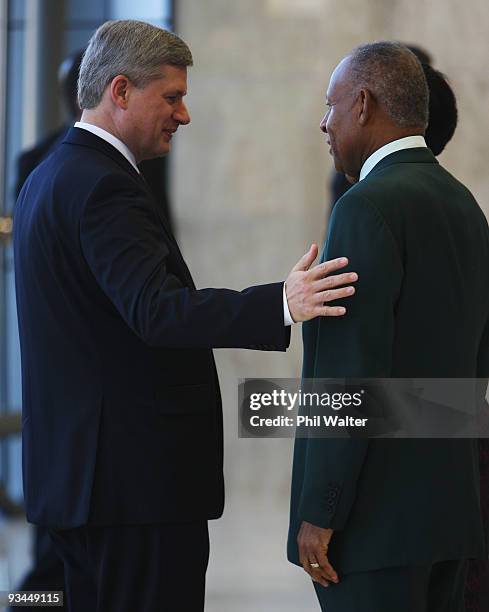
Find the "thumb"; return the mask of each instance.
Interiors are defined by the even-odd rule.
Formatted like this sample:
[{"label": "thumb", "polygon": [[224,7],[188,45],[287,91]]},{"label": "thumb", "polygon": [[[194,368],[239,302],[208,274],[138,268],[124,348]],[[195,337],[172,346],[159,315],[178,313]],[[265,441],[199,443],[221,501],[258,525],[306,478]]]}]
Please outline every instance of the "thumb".
[{"label": "thumb", "polygon": [[313,243],[310,248],[308,252],[301,257],[301,258],[293,268],[292,271],[307,271],[310,267],[316,258],[318,254],[318,248],[317,244]]}]

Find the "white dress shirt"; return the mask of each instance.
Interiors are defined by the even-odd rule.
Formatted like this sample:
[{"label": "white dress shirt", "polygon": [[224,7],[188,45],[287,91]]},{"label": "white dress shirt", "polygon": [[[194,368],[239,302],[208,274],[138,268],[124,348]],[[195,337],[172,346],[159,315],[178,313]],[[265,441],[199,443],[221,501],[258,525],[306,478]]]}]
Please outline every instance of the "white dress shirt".
[{"label": "white dress shirt", "polygon": [[392,153],[405,149],[424,147],[425,149],[427,146],[424,137],[419,135],[410,136],[395,140],[381,147],[368,157],[361,168],[359,180],[363,180],[370,172],[383,158]]},{"label": "white dress shirt", "polygon": [[[134,156],[128,147],[123,142],[107,131],[95,125],[84,122],[75,122],[74,127],[86,130],[106,141],[113,146],[128,160],[138,173],[140,173]],[[283,308],[284,326],[291,326],[294,322],[290,313],[286,296],[285,283],[283,285]]]}]

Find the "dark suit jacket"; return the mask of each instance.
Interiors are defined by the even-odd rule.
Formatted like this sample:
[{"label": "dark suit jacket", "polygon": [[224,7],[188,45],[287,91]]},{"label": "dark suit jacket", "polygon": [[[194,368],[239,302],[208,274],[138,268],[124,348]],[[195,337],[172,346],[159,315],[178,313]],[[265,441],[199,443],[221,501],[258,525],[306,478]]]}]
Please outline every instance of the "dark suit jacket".
[{"label": "dark suit jacket", "polygon": [[266,350],[286,350],[291,332],[283,324],[282,283],[249,288],[242,292],[220,289],[196,290],[182,255],[143,179],[114,147],[87,131],[72,127],[62,144],[31,174],[20,194],[14,217],[15,273],[22,363],[24,487],[28,520],[42,525],[68,528],[86,524],[149,523],[217,518],[223,510],[222,446],[222,412],[212,347],[239,347]]},{"label": "dark suit jacket", "polygon": [[[166,220],[166,224],[173,233],[173,225],[168,194],[168,156],[142,161],[138,166]],[[33,147],[22,152],[17,161],[17,180],[15,196],[18,197],[23,186],[29,175],[35,167],[41,163],[55,148],[61,144],[70,127],[65,125],[43,139]]]},{"label": "dark suit jacket", "polygon": [[[369,175],[346,193],[335,206],[323,259],[348,255],[351,268],[360,274],[357,289],[344,318],[315,320],[304,325],[304,377],[439,378],[489,377],[489,241],[487,221],[470,192],[437,163],[430,150],[421,148],[395,152],[379,162]],[[302,520],[336,531],[329,550],[333,564],[341,572],[370,570],[388,566],[422,564],[440,560],[476,557],[484,554],[480,509],[477,441],[467,440],[297,439],[295,444],[288,553],[291,561],[298,563],[296,538]]]}]

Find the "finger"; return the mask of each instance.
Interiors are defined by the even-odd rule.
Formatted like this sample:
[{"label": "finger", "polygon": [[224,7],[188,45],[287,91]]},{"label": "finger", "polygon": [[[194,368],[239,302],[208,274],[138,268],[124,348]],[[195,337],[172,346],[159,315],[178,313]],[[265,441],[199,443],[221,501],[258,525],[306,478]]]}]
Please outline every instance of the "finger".
[{"label": "finger", "polygon": [[321,563],[320,567],[317,571],[320,575],[323,580],[330,582],[337,583],[339,582],[338,575],[329,563],[322,565]]},{"label": "finger", "polygon": [[307,271],[310,267],[316,258],[318,254],[318,247],[316,244],[312,244],[308,252],[301,257],[301,258],[293,268],[292,271]]},{"label": "finger", "polygon": [[317,293],[315,297],[318,303],[322,304],[339,299],[351,296],[355,293],[355,288],[350,286],[348,287],[344,287],[339,289],[329,290]]},{"label": "finger", "polygon": [[345,285],[356,282],[358,279],[358,274],[354,272],[346,273],[334,275],[331,275],[325,278],[321,278],[321,279],[314,282],[313,286],[316,291],[321,291],[331,289]]},{"label": "finger", "polygon": [[316,556],[320,565],[321,572],[325,579],[332,582],[337,583],[339,582],[338,574],[337,573],[330,563],[328,558],[326,552],[319,552]]},{"label": "finger", "polygon": [[315,581],[320,583],[324,586],[328,586],[330,582],[337,583],[339,582],[338,576],[329,565],[329,569],[325,568],[322,565],[318,568],[313,568],[310,573],[312,579]]},{"label": "finger", "polygon": [[320,573],[316,572],[316,573],[311,574],[311,578],[313,581],[318,583],[322,585],[322,586],[326,588],[330,585],[329,584],[328,580],[322,575]]},{"label": "finger", "polygon": [[329,275],[333,272],[346,266],[349,262],[347,258],[342,257],[336,259],[330,260],[322,263],[315,266],[311,271],[313,278],[317,279],[322,278]]},{"label": "finger", "polygon": [[[313,553],[301,553],[300,556],[300,561],[305,572],[310,575],[311,579],[318,582],[322,579],[320,575],[320,565],[312,554]],[[312,564],[317,564],[318,568],[314,568]]]},{"label": "finger", "polygon": [[342,306],[333,307],[331,306],[316,306],[313,310],[312,318],[320,316],[331,317],[336,317],[343,316],[346,312],[346,308]]},{"label": "finger", "polygon": [[[325,576],[317,559],[313,558],[308,562],[309,568],[308,574],[309,573],[313,581],[317,582],[324,587],[328,587],[329,584]],[[313,564],[319,566],[317,567],[313,567]]]},{"label": "finger", "polygon": [[303,568],[306,573],[314,580],[313,572],[313,568],[312,568],[308,559],[306,558],[301,558],[300,561]]}]

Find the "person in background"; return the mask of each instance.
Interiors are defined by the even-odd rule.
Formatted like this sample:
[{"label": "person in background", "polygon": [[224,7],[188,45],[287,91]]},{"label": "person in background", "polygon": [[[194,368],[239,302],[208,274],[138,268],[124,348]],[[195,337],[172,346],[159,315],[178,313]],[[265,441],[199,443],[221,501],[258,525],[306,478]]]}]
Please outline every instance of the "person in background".
[{"label": "person in background", "polygon": [[441,72],[428,64],[422,64],[429,90],[429,118],[425,136],[426,142],[432,153],[436,156],[440,155],[454,135],[457,126],[458,116],[457,101],[453,90],[446,76]]},{"label": "person in background", "polygon": [[49,134],[34,146],[22,152],[17,161],[17,177],[15,193],[16,198],[17,198],[28,176],[62,141],[67,131],[72,124],[80,118],[81,112],[76,101],[76,92],[78,73],[83,54],[83,50],[79,50],[66,57],[60,66],[58,74],[59,91],[61,95],[67,119],[62,125],[53,132]]}]

